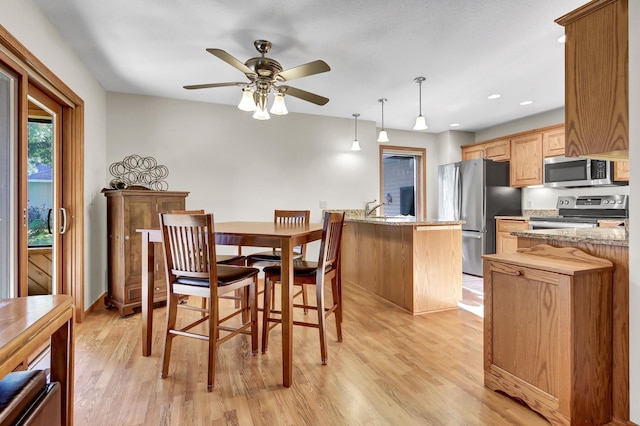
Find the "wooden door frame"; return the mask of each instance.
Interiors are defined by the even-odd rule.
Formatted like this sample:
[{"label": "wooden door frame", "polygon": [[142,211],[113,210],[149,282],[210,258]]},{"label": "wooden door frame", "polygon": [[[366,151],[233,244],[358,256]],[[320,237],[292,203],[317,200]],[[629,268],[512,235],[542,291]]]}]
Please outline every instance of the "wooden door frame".
[{"label": "wooden door frame", "polygon": [[386,145],[379,145],[379,176],[380,182],[379,184],[380,198],[381,203],[384,199],[384,181],[383,158],[384,154],[396,153],[400,155],[421,157],[421,161],[416,162],[416,170],[418,175],[416,178],[416,218],[426,218],[426,165],[427,161],[426,154],[426,148]]},{"label": "wooden door frame", "polygon": [[[84,101],[0,24],[0,52],[27,72],[26,78],[22,78],[20,92],[20,136],[23,147],[26,151],[27,105],[27,85],[30,81],[63,106],[62,123],[62,207],[66,208],[68,213],[69,229],[62,239],[61,253],[63,257],[61,292],[73,296],[76,321],[81,322],[85,318],[84,304]],[[24,259],[20,261],[18,275],[20,280],[26,280],[26,248]],[[20,191],[19,208],[26,204],[26,183]],[[26,246],[26,230],[18,243]],[[25,175],[26,163],[17,171]]]}]

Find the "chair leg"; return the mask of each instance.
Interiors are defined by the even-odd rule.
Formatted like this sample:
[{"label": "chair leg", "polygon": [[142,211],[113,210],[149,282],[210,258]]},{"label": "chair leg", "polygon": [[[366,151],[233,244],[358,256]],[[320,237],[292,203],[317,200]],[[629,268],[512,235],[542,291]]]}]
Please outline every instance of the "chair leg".
[{"label": "chair leg", "polygon": [[316,284],[317,309],[318,317],[318,325],[320,341],[321,356],[322,364],[325,365],[327,364],[327,347],[326,324],[326,320],[324,295],[323,286],[321,282]]},{"label": "chair leg", "polygon": [[[205,297],[203,297],[201,303],[201,308],[203,309],[207,309],[208,299]],[[203,317],[207,315],[206,314],[205,312],[202,312],[202,315]]]},{"label": "chair leg", "polygon": [[257,288],[258,284],[257,275],[253,279],[253,284],[248,288],[249,296],[249,303],[251,326],[251,340],[252,354],[257,356],[258,350],[258,315],[257,304],[258,306]]},{"label": "chair leg", "polygon": [[241,294],[240,303],[241,315],[242,319],[242,323],[245,324],[249,322],[251,317],[251,313],[250,311],[251,307],[250,298],[251,297],[249,287],[245,287],[240,289],[236,290],[236,294]]},{"label": "chair leg", "polygon": [[161,377],[163,378],[167,377],[170,360],[170,357],[172,345],[172,341],[175,336],[176,335],[170,334],[170,330],[175,329],[177,313],[178,296],[174,293],[170,293],[167,305],[167,325],[165,335],[165,341],[162,359],[162,364]]},{"label": "chair leg", "polygon": [[337,336],[337,339],[340,343],[342,340],[342,326],[341,328],[342,320],[342,304],[340,288],[338,278],[334,277],[331,282],[332,286],[332,296],[334,305],[336,305],[335,316]]},{"label": "chair leg", "polygon": [[303,284],[301,284],[301,289],[303,301],[304,308],[303,309],[305,315],[308,314],[308,307],[307,309],[308,303],[308,298],[306,290],[306,286]]},{"label": "chair leg", "polygon": [[263,304],[262,347],[262,353],[266,353],[268,346],[269,322],[270,313],[271,307],[271,297],[272,289],[271,291],[272,284],[270,279],[265,275],[264,281]]},{"label": "chair leg", "polygon": [[219,318],[218,309],[218,305],[215,301],[211,300],[209,312],[209,325],[208,348],[208,362],[207,385],[207,392],[211,392],[213,390],[215,382],[215,366],[217,342],[219,335],[218,324]]}]

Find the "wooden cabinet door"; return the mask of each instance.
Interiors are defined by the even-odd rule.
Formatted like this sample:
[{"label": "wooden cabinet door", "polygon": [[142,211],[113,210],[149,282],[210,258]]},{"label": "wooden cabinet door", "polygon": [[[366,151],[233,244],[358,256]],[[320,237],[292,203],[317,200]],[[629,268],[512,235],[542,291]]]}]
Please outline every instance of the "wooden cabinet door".
[{"label": "wooden cabinet door", "polygon": [[614,161],[614,181],[629,181],[629,161]]},{"label": "wooden cabinet door", "polygon": [[462,161],[484,158],[485,153],[484,150],[484,146],[479,145],[475,145],[470,147],[462,147]]},{"label": "wooden cabinet door", "polygon": [[628,85],[628,0],[592,2],[556,20],[561,25],[565,26],[566,41],[565,46],[565,121],[567,133],[566,150],[567,156],[572,156],[607,153],[612,157],[624,158],[628,153],[629,144]]},{"label": "wooden cabinet door", "polygon": [[141,280],[141,255],[142,251],[140,234],[137,233],[136,229],[146,229],[153,228],[152,212],[155,212],[155,196],[124,196],[124,213],[122,229],[122,243],[124,247],[123,252],[125,256],[124,261],[124,270],[125,286],[134,285],[140,286]]},{"label": "wooden cabinet door", "polygon": [[563,127],[556,129],[543,132],[543,157],[561,156],[565,156],[565,130],[563,125]]},{"label": "wooden cabinet door", "polygon": [[542,146],[542,133],[531,133],[511,140],[510,182],[512,187],[520,187],[534,185],[539,185],[543,183],[542,168],[543,163]]},{"label": "wooden cabinet door", "polygon": [[511,156],[510,143],[510,139],[504,139],[506,140],[497,141],[486,144],[485,149],[485,158],[490,159],[496,161],[509,161]]}]

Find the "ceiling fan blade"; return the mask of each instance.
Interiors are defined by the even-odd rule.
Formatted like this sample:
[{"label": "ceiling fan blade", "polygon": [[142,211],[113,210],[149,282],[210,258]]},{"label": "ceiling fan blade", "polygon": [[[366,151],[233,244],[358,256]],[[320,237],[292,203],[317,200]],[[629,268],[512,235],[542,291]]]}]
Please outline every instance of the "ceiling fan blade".
[{"label": "ceiling fan blade", "polygon": [[220,49],[212,48],[206,48],[207,51],[215,56],[231,65],[247,75],[252,75],[257,78],[257,74],[243,63],[225,51]]},{"label": "ceiling fan blade", "polygon": [[307,76],[321,73],[326,72],[331,70],[328,64],[321,60],[317,60],[312,62],[288,69],[281,72],[276,75],[276,79],[280,81],[287,81]]},{"label": "ceiling fan blade", "polygon": [[309,102],[319,105],[325,105],[329,100],[328,98],[309,92],[303,90],[288,86],[278,86],[279,93],[280,92],[290,96],[296,97]]},{"label": "ceiling fan blade", "polygon": [[189,90],[196,89],[210,88],[219,87],[238,86],[241,87],[246,85],[246,83],[240,82],[226,82],[224,83],[215,83],[205,84],[191,85],[183,86],[184,88]]}]

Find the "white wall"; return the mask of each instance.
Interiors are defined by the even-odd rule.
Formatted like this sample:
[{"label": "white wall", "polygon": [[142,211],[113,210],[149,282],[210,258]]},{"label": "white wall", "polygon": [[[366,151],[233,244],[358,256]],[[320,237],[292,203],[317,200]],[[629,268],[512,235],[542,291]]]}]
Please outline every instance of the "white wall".
[{"label": "white wall", "polygon": [[[640,199],[631,196],[630,220],[636,225],[632,225],[633,232],[630,236],[630,254],[629,258],[630,266],[630,361],[630,386],[631,420],[640,425],[640,301],[640,231]],[[629,106],[630,117],[629,122],[630,143],[629,160],[631,164],[640,164],[640,149],[635,145],[640,142],[640,28],[637,24],[640,20],[640,1],[634,0],[629,2],[628,8],[629,14]],[[630,166],[631,186],[636,188],[633,195],[638,194],[640,186],[640,173],[635,172],[635,168]]]},{"label": "white wall", "polygon": [[106,125],[105,118],[106,98],[105,91],[80,60],[71,50],[59,34],[32,0],[0,0],[0,23],[21,43],[40,60],[85,102],[84,126],[85,130],[84,166],[85,228],[85,310],[105,291],[106,269],[106,206],[99,191],[104,186],[106,167],[104,159],[106,155]]},{"label": "white wall", "polygon": [[[354,135],[354,118],[337,118],[291,113],[286,116],[274,116],[268,121],[253,120],[250,114],[230,106],[110,92],[107,96],[107,163],[119,162],[127,155],[151,156],[169,169],[169,189],[191,191],[187,201],[187,208],[202,208],[215,214],[216,221],[243,220],[264,220],[271,217],[275,208],[312,210],[311,221],[321,221],[320,201],[325,201],[328,209],[345,208],[363,208],[365,202],[379,198],[379,146],[374,122],[358,120],[358,136],[362,151],[349,151]],[[437,212],[437,139],[433,134],[387,129],[392,145],[427,148],[428,212]]]}]

